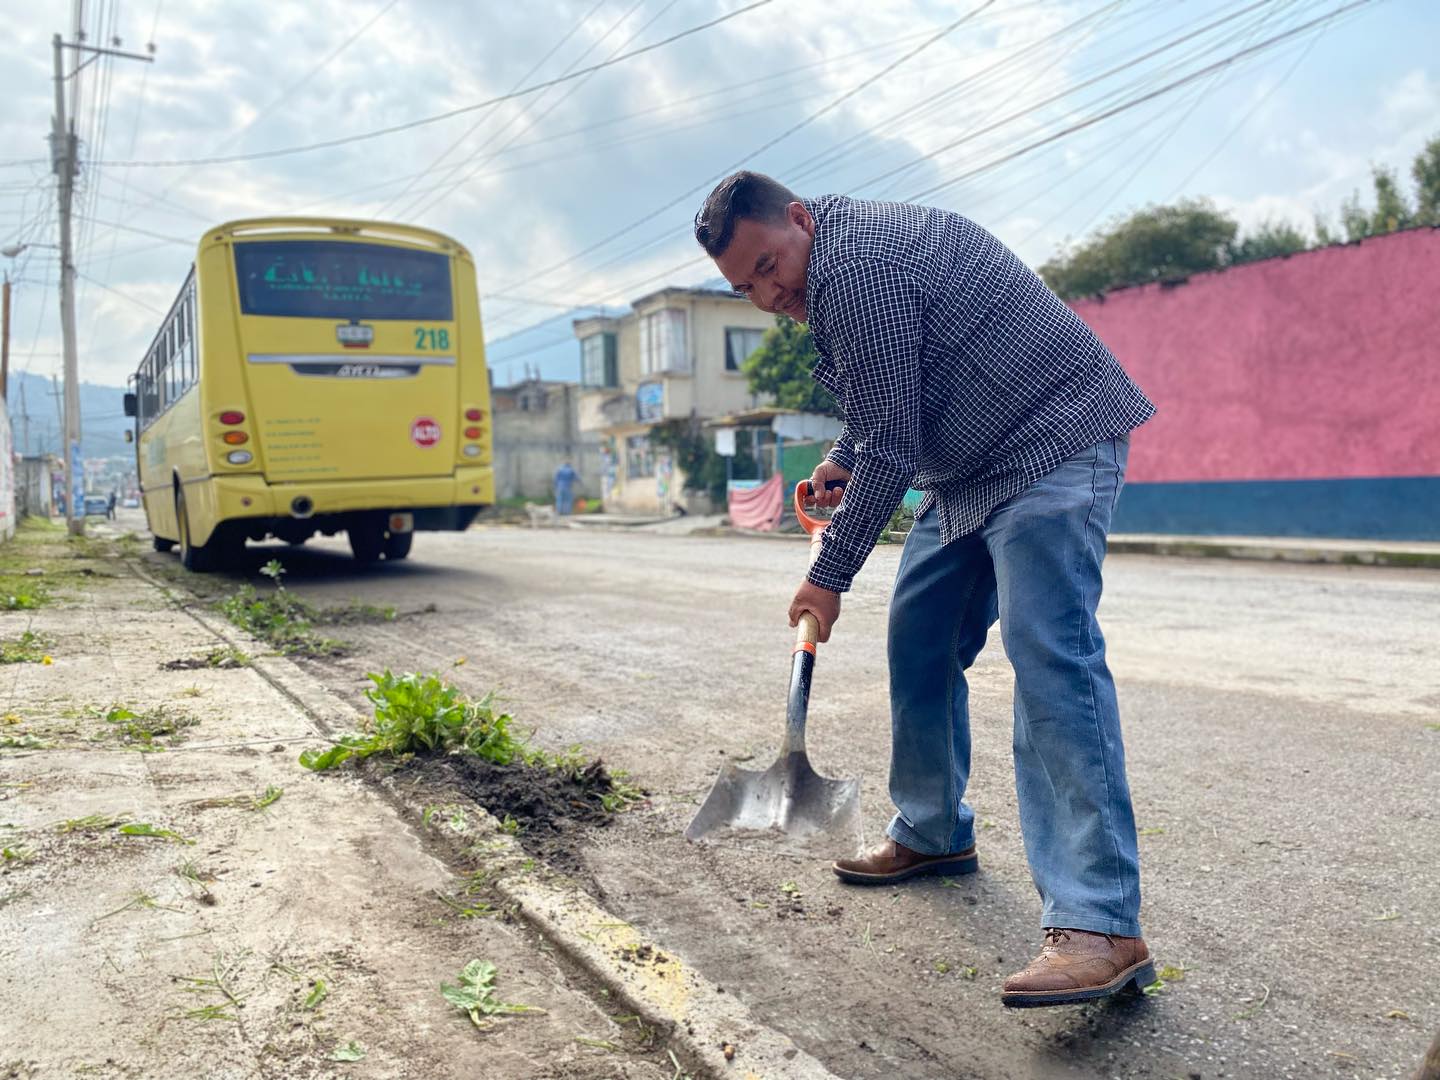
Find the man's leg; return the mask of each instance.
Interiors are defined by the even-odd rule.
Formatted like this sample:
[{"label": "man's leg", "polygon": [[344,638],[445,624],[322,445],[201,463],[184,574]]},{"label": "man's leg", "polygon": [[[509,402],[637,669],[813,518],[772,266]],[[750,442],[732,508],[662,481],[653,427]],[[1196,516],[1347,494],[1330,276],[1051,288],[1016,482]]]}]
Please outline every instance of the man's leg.
[{"label": "man's leg", "polygon": [[887,829],[888,841],[875,850],[855,858],[838,860],[833,869],[843,880],[856,884],[887,884],[923,873],[961,874],[975,871],[973,810],[963,802],[970,766],[967,670],[985,643],[987,629],[996,619],[995,580],[987,550],[976,536],[941,546],[937,511],[918,520],[905,541],[890,608],[888,642],[892,717],[891,797],[898,810]]},{"label": "man's leg", "polygon": [[927,854],[958,852],[974,846],[974,812],[964,801],[971,751],[966,670],[974,662],[996,617],[995,578],[988,553],[974,536],[941,546],[938,512],[931,512],[916,523],[905,543],[890,607],[888,645],[892,717],[892,755],[889,792],[898,811],[887,830],[888,836],[912,850]]},{"label": "man's leg", "polygon": [[981,531],[995,565],[1003,642],[1016,673],[1014,751],[1021,824],[1032,875],[1043,901],[1042,926],[1138,939],[1140,898],[1136,830],[1127,779],[1116,695],[1096,617],[1101,588],[1101,567],[1111,515],[1123,478],[1129,439],[1109,440],[1076,455],[996,511]]}]

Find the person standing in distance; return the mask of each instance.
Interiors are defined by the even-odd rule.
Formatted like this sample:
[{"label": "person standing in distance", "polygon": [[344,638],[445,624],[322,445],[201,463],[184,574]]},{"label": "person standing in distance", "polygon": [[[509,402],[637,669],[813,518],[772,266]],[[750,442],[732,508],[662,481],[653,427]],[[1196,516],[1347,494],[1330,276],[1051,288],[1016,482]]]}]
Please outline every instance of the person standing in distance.
[{"label": "person standing in distance", "polygon": [[695,237],[734,289],[763,310],[808,323],[818,355],[812,376],[833,394],[844,416],[844,432],[811,477],[818,504],[836,508],[818,557],[789,605],[791,626],[808,610],[827,641],[852,581],[910,486],[926,492],[901,556],[889,616],[888,643],[892,716],[890,791],[896,810],[881,848],[833,863],[842,881],[888,885],[923,873],[959,874],[977,870],[973,809],[963,800],[971,766],[966,675],[997,618],[1014,674],[1014,761],[1022,830],[1032,877],[1042,900],[1043,947],[1037,957],[1003,983],[1002,1002],[1015,1007],[1087,1001],[1154,980],[1151,959],[1141,935],[1138,850],[1115,692],[1096,615],[1107,532],[1125,472],[1131,432],[1155,410],[1088,326],[992,235],[960,214],[917,205],[862,201],[836,195],[803,199],[769,177],[743,170],[719,183],[695,217]]}]

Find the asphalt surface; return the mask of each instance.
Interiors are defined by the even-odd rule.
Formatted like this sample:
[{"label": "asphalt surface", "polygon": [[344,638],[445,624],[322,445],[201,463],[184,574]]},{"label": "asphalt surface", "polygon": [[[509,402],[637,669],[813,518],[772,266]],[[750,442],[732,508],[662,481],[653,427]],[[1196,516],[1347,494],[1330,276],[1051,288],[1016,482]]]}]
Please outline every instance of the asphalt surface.
[{"label": "asphalt surface", "polygon": [[[1440,572],[1112,556],[1101,613],[1121,700],[1141,842],[1146,936],[1168,985],[1142,1000],[1017,1013],[999,1007],[999,982],[1039,948],[1038,904],[1024,863],[1009,756],[1011,675],[996,633],[971,674],[974,745],[971,799],[981,823],[979,875],[870,891],[836,883],[824,849],[802,858],[762,843],[692,846],[679,835],[726,757],[763,768],[780,744],[792,633],[783,615],[806,562],[804,544],[602,531],[484,528],[461,534],[421,534],[409,562],[358,570],[342,540],[252,552],[252,569],[274,553],[288,566],[287,586],[325,604],[355,598],[428,613],[392,625],[344,628],[361,652],[319,670],[333,688],[358,698],[366,671],[387,667],[438,671],[476,694],[498,688],[522,728],[551,749],[581,743],[654,794],[585,854],[592,881],[604,905],[651,933],[842,1077],[1134,1077],[1408,1076],[1440,1023],[1440,986],[1433,977],[1440,948],[1440,799]],[[878,836],[890,812],[885,788],[889,735],[883,625],[898,547],[878,548],[847,600],[832,643],[821,648],[809,719],[811,760],[828,776],[862,775],[868,840]]]}]

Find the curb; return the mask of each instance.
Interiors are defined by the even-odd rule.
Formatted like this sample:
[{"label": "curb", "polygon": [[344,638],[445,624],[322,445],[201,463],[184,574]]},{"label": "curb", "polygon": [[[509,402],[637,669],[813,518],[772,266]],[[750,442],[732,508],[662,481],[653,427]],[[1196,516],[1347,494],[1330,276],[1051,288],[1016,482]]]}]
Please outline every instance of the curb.
[{"label": "curb", "polygon": [[[1303,564],[1350,565],[1430,569],[1440,569],[1440,543],[1417,547],[1399,543],[1387,546],[1370,544],[1364,541],[1314,541],[1301,539],[1179,536],[1154,536],[1130,534],[1111,534],[1107,542],[1108,553],[1179,557],[1288,562]],[[690,536],[776,540],[806,540],[806,534],[739,529],[727,525],[695,530]],[[903,542],[904,532],[899,532],[891,543]]]},{"label": "curb", "polygon": [[[758,1021],[748,1008],[633,926],[602,908],[582,888],[547,868],[525,869],[535,863],[482,807],[478,816],[495,834],[489,844],[497,873],[491,882],[535,931],[579,965],[649,1025],[665,1032],[677,1051],[707,1077],[728,1080],[840,1080],[781,1032]],[[340,730],[359,727],[362,714],[286,657],[257,655],[262,644],[236,628],[182,602],[173,588],[127,559],[121,562],[217,639],[234,647],[249,646],[252,669],[308,717],[320,738],[331,738]],[[378,787],[393,807],[418,823],[424,811],[384,781]]]},{"label": "curb", "polygon": [[1108,549],[1111,554],[1134,554],[1285,562],[1307,564],[1351,565],[1440,569],[1440,545],[1429,548],[1369,545],[1362,541],[1347,544],[1273,538],[1215,538],[1184,536],[1139,536],[1119,534],[1109,537]]}]

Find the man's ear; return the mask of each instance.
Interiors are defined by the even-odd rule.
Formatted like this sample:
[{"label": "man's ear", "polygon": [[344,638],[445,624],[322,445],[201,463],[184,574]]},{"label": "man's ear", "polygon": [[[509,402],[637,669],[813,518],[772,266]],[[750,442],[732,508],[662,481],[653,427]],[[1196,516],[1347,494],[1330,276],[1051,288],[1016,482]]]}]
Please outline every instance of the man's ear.
[{"label": "man's ear", "polygon": [[796,201],[788,204],[786,208],[788,218],[792,224],[802,229],[813,239],[814,235],[814,219],[802,203]]}]

